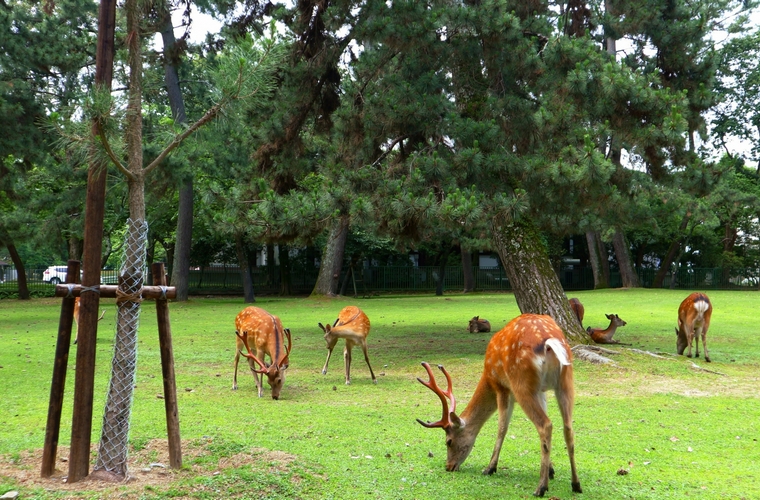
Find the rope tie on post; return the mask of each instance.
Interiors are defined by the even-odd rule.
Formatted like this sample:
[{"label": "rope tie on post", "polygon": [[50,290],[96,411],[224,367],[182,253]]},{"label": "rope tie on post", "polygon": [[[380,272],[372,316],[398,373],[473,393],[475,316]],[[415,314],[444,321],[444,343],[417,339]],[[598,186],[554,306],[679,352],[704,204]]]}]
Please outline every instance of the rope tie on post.
[{"label": "rope tie on post", "polygon": [[66,284],[68,292],[65,298],[74,298],[73,292],[75,284]]},{"label": "rope tie on post", "polygon": [[80,290],[80,295],[86,292],[93,292],[99,294],[100,294],[100,289],[99,285],[96,285],[91,287],[87,286],[83,286]]},{"label": "rope tie on post", "polygon": [[142,287],[135,292],[131,293],[125,292],[119,289],[116,290],[116,300],[117,304],[125,302],[132,302],[139,303],[143,301],[142,294]]},{"label": "rope tie on post", "polygon": [[168,287],[164,286],[160,286],[161,291],[161,295],[159,299],[160,300],[167,300],[166,292]]}]

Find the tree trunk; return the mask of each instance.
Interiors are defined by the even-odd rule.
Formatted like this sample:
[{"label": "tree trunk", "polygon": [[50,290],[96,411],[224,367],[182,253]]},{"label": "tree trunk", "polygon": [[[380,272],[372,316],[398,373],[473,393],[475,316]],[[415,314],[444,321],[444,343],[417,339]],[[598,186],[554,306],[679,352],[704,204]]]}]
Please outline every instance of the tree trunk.
[{"label": "tree trunk", "polygon": [[292,295],[290,272],[289,249],[287,245],[279,245],[280,281],[280,295],[287,296]]},{"label": "tree trunk", "polygon": [[444,291],[446,266],[448,262],[448,259],[453,250],[453,248],[444,242],[442,245],[442,250],[436,255],[436,259],[438,267],[438,276],[436,284],[436,289],[435,296],[442,296]]},{"label": "tree trunk", "polygon": [[239,232],[235,234],[236,251],[243,283],[244,297],[244,303],[255,303],[255,297],[253,283],[249,261],[248,254],[246,251],[242,236]]},{"label": "tree trunk", "polygon": [[129,68],[129,82],[125,132],[129,174],[128,181],[130,218],[124,253],[124,259],[120,272],[117,296],[117,324],[112,363],[112,371],[104,414],[97,460],[92,475],[100,479],[123,481],[127,476],[128,439],[137,362],[137,339],[140,309],[140,293],[144,280],[145,255],[148,229],[145,214],[145,175],[143,168],[142,129],[142,64],[141,47],[142,39],[140,26],[142,15],[138,0],[128,0],[125,4],[127,27],[127,60]]},{"label": "tree trunk", "polygon": [[473,270],[472,259],[472,255],[470,252],[460,249],[463,274],[463,278],[464,284],[463,293],[473,292],[475,288],[475,280]]},{"label": "tree trunk", "polygon": [[591,264],[594,280],[594,288],[597,289],[609,288],[609,264],[607,260],[607,255],[605,247],[598,232],[594,231],[586,231],[586,237],[589,254],[589,260]]},{"label": "tree trunk", "polygon": [[545,247],[536,228],[529,222],[507,222],[496,218],[491,221],[493,241],[513,289],[516,301],[522,313],[546,314],[552,317],[562,329],[571,344],[588,343],[588,336],[582,328],[572,310],[556,273],[552,267]]},{"label": "tree trunk", "polygon": [[10,240],[9,238],[4,238],[4,242],[16,270],[19,294],[19,300],[30,300],[30,295],[28,287],[26,272],[23,262],[14,244]]},{"label": "tree trunk", "polygon": [[323,251],[317,281],[313,290],[310,296],[324,296],[333,297],[337,296],[340,274],[343,264],[344,251],[348,233],[349,223],[349,219],[347,215],[342,215],[331,227],[325,247]]},{"label": "tree trunk", "polygon": [[274,244],[266,244],[266,254],[267,282],[270,287],[274,287],[276,280],[276,264],[275,259]]},{"label": "tree trunk", "polygon": [[190,178],[181,187],[179,193],[179,207],[174,255],[172,267],[171,285],[175,287],[177,291],[176,301],[187,301],[189,294],[189,283],[190,261],[192,238],[193,204],[193,182]]},{"label": "tree trunk", "polygon": [[662,288],[665,277],[670,270],[671,265],[680,250],[682,236],[686,229],[691,216],[691,212],[687,211],[683,218],[680,226],[678,235],[671,244],[666,255],[661,262],[660,267],[655,277],[652,287],[655,288]]},{"label": "tree trunk", "polygon": [[75,236],[71,235],[68,239],[68,260],[77,260],[81,261],[82,258],[83,240]]},{"label": "tree trunk", "polygon": [[613,238],[613,245],[620,270],[623,287],[630,288],[636,288],[641,286],[638,276],[632,262],[629,244],[622,231],[617,230]]},{"label": "tree trunk", "polygon": [[[189,292],[190,249],[192,242],[193,212],[193,180],[191,176],[183,182],[179,191],[179,203],[174,258],[172,262],[171,283],[176,289],[176,301],[187,301]],[[180,62],[169,5],[163,2],[162,10],[161,33],[163,45],[166,90],[175,123],[179,125],[186,123],[186,117],[183,97],[179,86],[178,67]]]}]

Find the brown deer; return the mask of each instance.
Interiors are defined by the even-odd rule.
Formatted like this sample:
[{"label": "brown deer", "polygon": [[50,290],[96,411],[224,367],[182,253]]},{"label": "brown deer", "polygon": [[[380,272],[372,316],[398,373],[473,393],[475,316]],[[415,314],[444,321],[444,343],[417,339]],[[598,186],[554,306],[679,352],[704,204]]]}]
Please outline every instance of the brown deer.
[{"label": "brown deer", "polygon": [[695,357],[699,358],[699,337],[701,334],[705,362],[711,362],[706,344],[706,337],[710,322],[712,311],[712,306],[710,301],[706,294],[696,292],[689,295],[680,305],[678,312],[678,327],[676,328],[677,340],[677,351],[680,356],[684,351],[688,345],[687,357],[691,358],[692,341],[694,340],[696,349]]},{"label": "brown deer", "polygon": [[609,344],[632,345],[617,341],[612,338],[618,327],[625,326],[627,323],[616,314],[608,314],[604,315],[610,320],[610,325],[605,329],[588,327],[587,332],[597,344]]},{"label": "brown deer", "polygon": [[347,306],[340,311],[337,319],[332,326],[328,323],[327,325],[318,324],[325,334],[324,338],[327,344],[328,354],[321,374],[326,375],[332,351],[339,339],[345,339],[344,357],[345,373],[345,384],[350,386],[350,368],[352,358],[351,354],[353,346],[358,345],[362,348],[366,362],[369,368],[372,380],[376,384],[377,380],[370,364],[368,353],[367,340],[370,330],[370,321],[364,312],[356,306]]},{"label": "brown deer", "polygon": [[570,298],[569,303],[571,308],[578,320],[583,329],[583,320],[585,312],[584,307],[578,298]]},{"label": "brown deer", "polygon": [[[73,317],[76,327],[76,332],[75,339],[73,343],[77,345],[79,329],[78,325],[80,305],[80,297],[76,297],[74,306],[74,310]],[[106,310],[103,310],[101,315],[98,319],[98,321],[103,320]]]},{"label": "brown deer", "polygon": [[[266,375],[271,389],[272,399],[278,400],[285,380],[285,372],[289,365],[289,356],[292,346],[291,330],[283,328],[280,318],[260,308],[251,306],[246,308],[237,315],[235,322],[237,339],[236,344],[237,350],[234,361],[233,390],[237,390],[237,375],[239,359],[241,354],[247,358],[252,373],[256,382],[259,397],[263,397],[263,376]],[[263,361],[265,355],[269,356],[271,364],[267,364]],[[256,350],[256,354],[252,353],[251,342]],[[244,346],[247,352],[241,352]],[[261,367],[256,369],[256,363]],[[284,345],[287,337],[287,346]],[[261,375],[261,381],[257,375]]]},{"label": "brown deer", "polygon": [[479,316],[474,316],[469,322],[468,329],[469,333],[473,333],[490,332],[491,328],[490,322],[486,319],[480,319]]},{"label": "brown deer", "polygon": [[548,481],[555,475],[550,456],[553,424],[547,416],[545,391],[554,390],[562,417],[564,436],[570,460],[572,491],[582,493],[576,469],[572,414],[574,399],[572,352],[560,328],[551,317],[543,315],[524,314],[514,319],[492,337],[486,350],[483,374],[468,405],[459,416],[455,413],[456,402],[452,390],[451,378],[443,366],[438,365],[448,381],[448,389],[444,392],[436,383],[429,363],[422,363],[429,376],[429,382],[417,379],[439,396],[443,407],[442,419],[432,423],[417,419],[420,424],[429,428],[442,427],[446,435],[447,454],[446,471],[456,471],[467,458],[482,427],[498,408],[498,432],[490,463],[483,473],[489,475],[496,471],[502,444],[508,428],[515,402],[519,404],[537,429],[540,439],[541,458],[540,479],[534,496],[543,496],[548,489]]}]

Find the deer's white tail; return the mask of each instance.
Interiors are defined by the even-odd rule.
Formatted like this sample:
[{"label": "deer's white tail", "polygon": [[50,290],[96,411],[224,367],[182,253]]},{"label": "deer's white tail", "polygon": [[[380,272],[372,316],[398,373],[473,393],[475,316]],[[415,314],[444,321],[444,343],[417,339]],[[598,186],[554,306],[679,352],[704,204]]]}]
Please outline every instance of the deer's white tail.
[{"label": "deer's white tail", "polygon": [[551,350],[557,358],[561,365],[566,366],[571,364],[568,354],[562,342],[555,338],[550,338],[545,341],[546,348]]},{"label": "deer's white tail", "polygon": [[709,302],[703,300],[699,300],[699,301],[694,302],[693,306],[696,311],[697,311],[698,315],[698,319],[703,319],[704,315],[704,313],[708,310],[710,306]]}]

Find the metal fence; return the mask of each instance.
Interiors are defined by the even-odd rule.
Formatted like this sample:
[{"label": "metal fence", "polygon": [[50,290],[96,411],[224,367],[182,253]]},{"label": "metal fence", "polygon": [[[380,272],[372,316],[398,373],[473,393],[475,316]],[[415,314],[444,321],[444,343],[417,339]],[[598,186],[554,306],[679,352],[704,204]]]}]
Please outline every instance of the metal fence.
[{"label": "metal fence", "polygon": [[[389,292],[430,292],[435,290],[441,278],[439,268],[434,266],[366,266],[353,271],[345,268],[340,277],[340,282],[346,295],[364,295]],[[668,274],[662,285],[666,288],[687,289],[760,289],[760,271],[750,269],[691,268]],[[191,295],[242,294],[243,288],[240,267],[233,265],[213,265],[191,269],[189,283]],[[496,267],[491,268],[474,266],[473,273],[476,291],[511,291],[511,285],[503,269]],[[251,269],[255,294],[280,294],[283,289],[281,270],[277,266]],[[590,267],[570,266],[558,270],[558,276],[564,289],[568,291],[594,289],[593,275]],[[289,273],[290,293],[294,295],[305,295],[312,292],[319,269],[295,267]],[[42,279],[44,270],[34,269],[28,272],[28,283],[33,295],[52,296],[54,285]],[[450,291],[461,291],[464,287],[464,276],[461,266],[446,267],[443,278],[443,289]],[[0,298],[18,292],[14,269],[5,268],[0,280]],[[657,269],[640,269],[638,274],[643,287],[652,288]],[[111,284],[116,282],[117,270],[103,270],[101,282]],[[615,288],[623,286],[620,273],[613,271],[610,276],[610,287]]]}]

